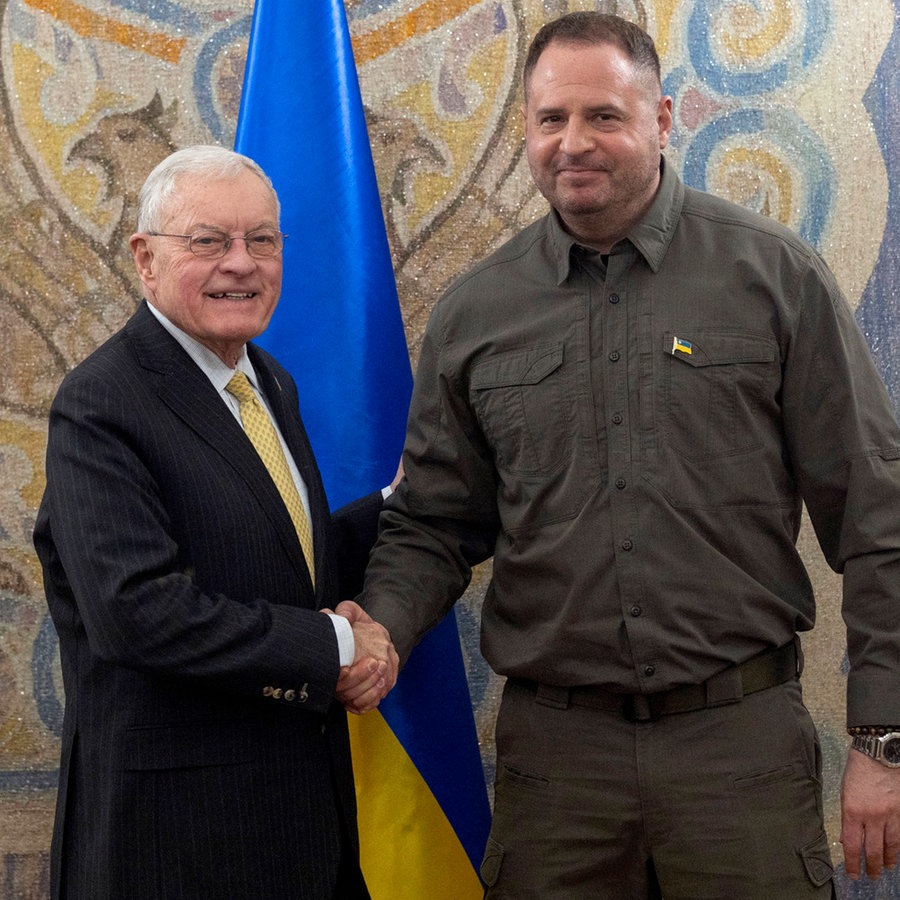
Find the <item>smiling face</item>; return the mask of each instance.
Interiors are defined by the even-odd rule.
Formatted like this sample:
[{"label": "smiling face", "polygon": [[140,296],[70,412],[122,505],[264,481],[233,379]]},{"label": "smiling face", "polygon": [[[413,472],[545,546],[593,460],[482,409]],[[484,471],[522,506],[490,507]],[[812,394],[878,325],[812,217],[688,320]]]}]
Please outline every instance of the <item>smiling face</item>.
[{"label": "smiling face", "polygon": [[[148,300],[174,324],[209,349],[230,366],[235,365],[246,343],[265,329],[277,304],[281,288],[282,260],[280,253],[268,259],[249,256],[244,240],[236,239],[220,259],[201,258],[188,250],[188,240],[140,233],[131,236],[131,251]],[[213,178],[194,175],[179,176],[175,192],[157,231],[185,236],[201,229],[212,229],[234,237],[262,228],[278,230],[278,214],[274,195],[259,177],[246,168],[237,177]]]},{"label": "smiling face", "polygon": [[624,51],[612,44],[577,44],[552,41],[541,54],[530,76],[524,109],[527,158],[537,187],[560,215],[567,230],[584,243],[604,251],[627,234],[649,208],[658,186],[660,157],[672,127],[671,98],[662,97],[655,74],[635,67]]}]

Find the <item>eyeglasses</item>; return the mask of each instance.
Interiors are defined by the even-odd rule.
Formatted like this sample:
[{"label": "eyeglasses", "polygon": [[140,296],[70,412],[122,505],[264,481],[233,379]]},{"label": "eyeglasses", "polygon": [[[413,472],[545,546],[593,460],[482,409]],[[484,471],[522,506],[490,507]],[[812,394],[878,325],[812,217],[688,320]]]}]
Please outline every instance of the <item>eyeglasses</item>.
[{"label": "eyeglasses", "polygon": [[204,229],[190,234],[173,234],[149,231],[148,235],[183,239],[188,241],[188,250],[198,257],[213,259],[222,258],[228,251],[235,240],[243,240],[249,255],[255,258],[272,258],[280,253],[287,235],[268,229],[261,229],[249,232],[243,235],[231,236],[221,231]]}]

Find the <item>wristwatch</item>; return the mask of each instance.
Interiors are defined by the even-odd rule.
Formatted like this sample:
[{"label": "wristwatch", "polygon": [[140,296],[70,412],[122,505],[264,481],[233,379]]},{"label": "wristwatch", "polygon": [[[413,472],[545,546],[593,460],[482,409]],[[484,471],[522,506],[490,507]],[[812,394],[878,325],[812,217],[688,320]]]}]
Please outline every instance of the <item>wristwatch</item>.
[{"label": "wristwatch", "polygon": [[852,748],[861,752],[884,765],[893,768],[900,768],[900,732],[890,732],[883,735],[859,734],[853,735],[851,744]]}]

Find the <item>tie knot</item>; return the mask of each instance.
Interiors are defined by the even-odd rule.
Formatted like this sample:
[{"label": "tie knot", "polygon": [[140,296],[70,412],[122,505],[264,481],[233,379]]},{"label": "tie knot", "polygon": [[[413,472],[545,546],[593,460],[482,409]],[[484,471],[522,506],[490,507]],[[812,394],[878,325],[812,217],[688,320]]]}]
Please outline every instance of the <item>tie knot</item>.
[{"label": "tie knot", "polygon": [[240,371],[236,371],[226,386],[226,390],[238,399],[242,403],[253,400],[255,395],[251,385],[245,374]]}]

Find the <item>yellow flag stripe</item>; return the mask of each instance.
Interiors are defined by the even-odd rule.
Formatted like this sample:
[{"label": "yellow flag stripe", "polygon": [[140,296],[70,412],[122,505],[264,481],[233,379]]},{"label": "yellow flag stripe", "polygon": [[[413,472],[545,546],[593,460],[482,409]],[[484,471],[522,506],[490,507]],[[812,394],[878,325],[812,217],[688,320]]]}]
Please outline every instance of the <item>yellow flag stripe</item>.
[{"label": "yellow flag stripe", "polygon": [[381,714],[374,711],[361,717],[350,716],[350,731],[359,815],[362,869],[373,900],[482,900],[483,887],[454,831],[428,786]]}]

